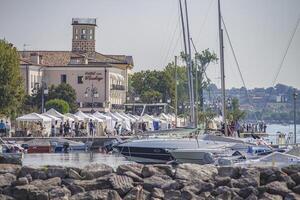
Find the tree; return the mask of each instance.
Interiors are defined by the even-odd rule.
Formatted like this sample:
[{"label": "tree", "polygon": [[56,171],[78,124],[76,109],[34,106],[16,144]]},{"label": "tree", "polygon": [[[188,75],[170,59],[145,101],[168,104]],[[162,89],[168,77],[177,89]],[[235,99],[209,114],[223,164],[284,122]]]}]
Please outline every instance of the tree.
[{"label": "tree", "polygon": [[[78,107],[76,100],[76,92],[74,88],[73,89],[71,85],[64,83],[63,83],[56,86],[55,85],[51,85],[49,88],[48,95],[44,95],[44,98],[45,102],[46,102],[52,99],[61,99],[65,101],[69,104],[70,110],[72,112],[76,112],[76,111]],[[39,88],[39,89],[35,95],[34,95],[32,100],[34,105],[37,105],[40,110],[41,106],[41,88]]]},{"label": "tree", "polygon": [[246,116],[246,112],[239,109],[239,100],[237,98],[233,98],[231,104],[231,108],[227,114],[227,119],[229,119],[229,121],[235,121],[233,122],[239,121],[245,118]]},{"label": "tree", "polygon": [[146,90],[148,91],[144,91],[141,96],[141,100],[146,103],[158,103],[160,101],[161,97],[162,96],[160,92],[153,90]]},{"label": "tree", "polygon": [[47,101],[45,105],[46,109],[48,110],[52,108],[58,111],[59,112],[65,114],[63,113],[68,113],[70,111],[70,107],[68,103],[65,101],[61,99],[52,99],[48,101]]},{"label": "tree", "polygon": [[24,95],[25,94],[20,71],[19,59],[19,55],[16,49],[10,44],[3,40],[0,40],[0,115],[15,117],[19,111],[21,107]]}]

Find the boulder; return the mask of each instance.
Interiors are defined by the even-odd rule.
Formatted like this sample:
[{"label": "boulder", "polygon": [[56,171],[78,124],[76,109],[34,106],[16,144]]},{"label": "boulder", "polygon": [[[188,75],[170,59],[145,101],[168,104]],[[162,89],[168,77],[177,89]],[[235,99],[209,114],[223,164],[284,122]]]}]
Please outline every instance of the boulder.
[{"label": "boulder", "polygon": [[248,196],[245,200],[258,200],[258,197],[254,194],[252,194]]},{"label": "boulder", "polygon": [[72,184],[70,185],[67,186],[67,187],[70,191],[72,195],[74,195],[78,193],[85,192],[84,188],[80,186]]},{"label": "boulder", "polygon": [[16,182],[16,176],[12,174],[8,173],[0,175],[0,187],[3,187],[1,188],[8,186],[10,186],[15,180]]},{"label": "boulder", "polygon": [[38,180],[38,179],[31,182],[30,184],[36,187],[40,190],[48,191],[48,189],[52,188],[50,187],[60,186],[61,184],[61,178],[57,177],[53,177],[55,178],[51,178],[46,180]]},{"label": "boulder", "polygon": [[14,198],[10,196],[2,194],[0,194],[0,199],[3,200],[14,200]]},{"label": "boulder", "polygon": [[132,200],[134,199],[149,200],[151,196],[149,192],[145,190],[140,186],[139,186],[132,188],[126,195],[123,199],[124,200]]},{"label": "boulder", "polygon": [[241,178],[250,178],[255,180],[257,184],[258,187],[260,184],[260,171],[258,169],[254,168],[241,168],[240,172],[241,176]]},{"label": "boulder", "polygon": [[116,174],[122,175],[126,172],[129,171],[134,173],[140,177],[142,177],[142,169],[144,165],[140,164],[136,164],[138,163],[134,164],[128,164],[120,165],[118,166],[116,172],[118,173]]},{"label": "boulder", "polygon": [[258,196],[259,193],[257,189],[252,186],[248,187],[242,188],[238,191],[238,195],[243,198],[245,199],[249,197],[251,195]]},{"label": "boulder", "polygon": [[152,176],[148,178],[145,178],[143,184],[143,188],[149,191],[152,191],[153,188],[162,188],[163,185],[167,184],[169,180],[166,180],[160,177],[156,176]]},{"label": "boulder", "polygon": [[265,187],[266,187],[266,192],[267,192],[271,194],[280,195],[284,197],[285,196],[289,193],[291,192],[287,187],[286,183],[277,181],[273,181],[275,182],[268,183]]},{"label": "boulder", "polygon": [[171,180],[169,181],[164,184],[163,184],[161,188],[164,190],[178,190],[184,187],[184,185],[182,185],[179,181],[173,180]]},{"label": "boulder", "polygon": [[181,199],[183,200],[198,199],[200,198],[192,192],[188,190],[183,190],[185,189],[181,190]]},{"label": "boulder", "polygon": [[46,171],[47,177],[50,178],[56,177],[65,178],[67,175],[67,169],[63,167],[57,166],[49,166]]},{"label": "boulder", "polygon": [[37,199],[38,200],[47,200],[49,199],[48,194],[47,192],[39,190],[36,186],[32,185],[28,184],[30,185],[17,186],[13,188],[12,189],[12,196],[18,200]]},{"label": "boulder", "polygon": [[84,178],[81,176],[80,175],[78,172],[73,169],[69,169],[67,173],[67,176],[72,179],[75,179],[80,180]]},{"label": "boulder", "polygon": [[95,199],[104,200],[121,200],[121,198],[117,192],[113,190],[92,190],[94,191],[89,191],[76,194],[72,196],[71,196],[70,200],[91,200]]},{"label": "boulder", "polygon": [[101,177],[105,175],[110,174],[113,172],[113,168],[105,164],[94,163],[86,166],[82,169],[80,175],[85,179],[89,180]]},{"label": "boulder", "polygon": [[27,174],[31,175],[32,179],[47,179],[46,169],[30,167],[28,166],[23,166],[20,171],[18,175],[18,177],[23,177],[29,175]]},{"label": "boulder", "polygon": [[300,194],[300,185],[296,185],[298,186],[293,187],[293,189],[292,189],[295,193]]},{"label": "boulder", "polygon": [[114,175],[109,178],[109,181],[112,187],[112,189],[116,190],[119,194],[122,197],[133,188],[133,181],[130,177],[122,175]]},{"label": "boulder", "polygon": [[233,187],[238,188],[242,188],[251,186],[256,187],[258,187],[259,186],[257,182],[257,179],[253,178],[242,178],[238,179],[232,180],[232,183]]},{"label": "boulder", "polygon": [[281,170],[287,174],[290,175],[300,172],[300,164],[296,164],[294,165],[290,165],[282,168]]},{"label": "boulder", "polygon": [[55,187],[50,189],[49,188],[48,194],[50,199],[69,199],[69,198],[71,195],[70,189],[69,191],[66,187]]},{"label": "boulder", "polygon": [[217,187],[221,186],[225,186],[232,187],[232,183],[231,180],[233,180],[229,177],[221,177],[217,176],[216,178],[215,176],[215,186]]},{"label": "boulder", "polygon": [[151,165],[146,165],[142,168],[142,172],[141,173],[143,178],[147,178],[152,176],[154,175],[158,175],[159,172]]},{"label": "boulder", "polygon": [[298,172],[293,174],[292,173],[291,177],[296,184],[299,185],[300,183],[300,172]]},{"label": "boulder", "polygon": [[157,164],[153,165],[157,171],[161,174],[166,175],[172,177],[175,175],[175,171],[171,165],[163,164]]},{"label": "boulder", "polygon": [[191,181],[196,180],[200,180],[207,181],[212,179],[218,172],[217,168],[213,165],[200,165],[194,164],[187,163],[183,164],[179,164],[176,169],[175,178],[176,179],[190,180]]},{"label": "boulder", "polygon": [[123,175],[127,176],[131,178],[133,178],[131,179],[135,182],[143,182],[143,179],[136,174],[131,171],[127,171],[123,173]]},{"label": "boulder", "polygon": [[0,164],[0,174],[10,173],[16,175],[18,174],[21,168],[21,166],[16,164]]},{"label": "boulder", "polygon": [[266,193],[264,193],[260,196],[260,200],[283,200],[283,197],[279,195],[270,194],[265,192]]},{"label": "boulder", "polygon": [[237,167],[227,166],[221,166],[223,167],[218,167],[218,175],[222,177],[229,177],[235,179],[239,178],[241,176],[240,172],[241,168]]},{"label": "boulder", "polygon": [[22,165],[22,162],[21,157],[17,157],[13,155],[7,154],[0,154],[0,163],[3,164],[13,164]]},{"label": "boulder", "polygon": [[99,190],[108,189],[112,186],[111,185],[109,181],[109,176],[105,176],[103,177],[91,180],[71,180],[73,184],[81,187],[84,188],[85,191],[95,190]]},{"label": "boulder", "polygon": [[11,185],[16,186],[21,185],[25,185],[29,184],[29,182],[27,178],[25,177],[19,177],[21,178],[17,178],[19,179],[17,180]]},{"label": "boulder", "polygon": [[162,189],[158,188],[153,188],[153,190],[151,194],[152,197],[157,198],[163,199],[164,197],[164,193]]},{"label": "boulder", "polygon": [[299,200],[300,199],[300,195],[293,193],[288,193],[284,198],[284,200]]},{"label": "boulder", "polygon": [[164,195],[164,199],[176,200],[180,200],[182,199],[181,196],[181,192],[177,190],[167,190],[169,191],[165,191]]}]

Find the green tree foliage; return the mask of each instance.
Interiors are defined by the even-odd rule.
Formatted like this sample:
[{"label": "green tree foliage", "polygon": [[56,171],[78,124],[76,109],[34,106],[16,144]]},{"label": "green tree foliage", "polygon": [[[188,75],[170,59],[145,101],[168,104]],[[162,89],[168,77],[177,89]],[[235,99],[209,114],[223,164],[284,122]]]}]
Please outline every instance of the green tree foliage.
[{"label": "green tree foliage", "polygon": [[227,115],[227,119],[230,121],[235,121],[233,122],[239,121],[245,118],[246,116],[246,112],[239,109],[239,100],[237,98],[233,98],[231,104],[231,108],[228,110]]},{"label": "green tree foliage", "polygon": [[70,107],[68,103],[65,101],[61,99],[52,99],[48,101],[47,101],[45,105],[46,109],[48,110],[52,108],[58,111],[59,112],[65,114],[63,113],[68,113],[70,111]]},{"label": "green tree foliage", "polygon": [[149,89],[151,90],[144,91],[141,95],[141,98],[142,102],[149,103],[158,103],[160,100],[162,96],[160,92],[153,90]]},{"label": "green tree foliage", "polygon": [[0,115],[15,117],[19,111],[20,107],[21,107],[24,95],[24,89],[21,76],[19,64],[19,55],[16,49],[10,44],[5,41],[0,40]]},{"label": "green tree foliage", "polygon": [[[51,85],[48,89],[48,95],[44,95],[45,102],[50,100],[53,99],[61,99],[65,101],[69,104],[70,110],[72,112],[76,112],[78,106],[76,102],[76,92],[74,88],[73,89],[71,85],[64,83],[63,83],[56,86],[55,85]],[[36,105],[40,111],[41,105],[41,96],[42,92],[40,87],[39,89],[32,99],[29,99],[27,106],[32,105]]]}]

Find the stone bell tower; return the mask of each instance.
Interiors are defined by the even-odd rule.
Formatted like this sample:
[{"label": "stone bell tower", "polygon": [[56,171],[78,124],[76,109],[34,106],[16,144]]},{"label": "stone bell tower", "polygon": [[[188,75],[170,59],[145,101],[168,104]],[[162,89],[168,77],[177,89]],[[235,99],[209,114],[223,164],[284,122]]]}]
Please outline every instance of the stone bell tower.
[{"label": "stone bell tower", "polygon": [[73,30],[72,47],[72,51],[82,53],[88,52],[86,53],[91,53],[95,52],[95,27],[97,26],[95,18],[73,18],[72,21]]}]

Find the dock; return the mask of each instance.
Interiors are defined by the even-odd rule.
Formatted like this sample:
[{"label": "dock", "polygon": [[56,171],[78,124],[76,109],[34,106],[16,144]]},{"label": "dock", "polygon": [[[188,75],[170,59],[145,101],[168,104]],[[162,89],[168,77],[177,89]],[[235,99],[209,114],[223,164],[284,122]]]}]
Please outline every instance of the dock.
[{"label": "dock", "polygon": [[260,133],[262,132],[254,133],[248,132],[246,133],[240,133],[240,136],[243,138],[252,137],[252,135],[260,137],[267,137],[271,134],[267,133]]}]

